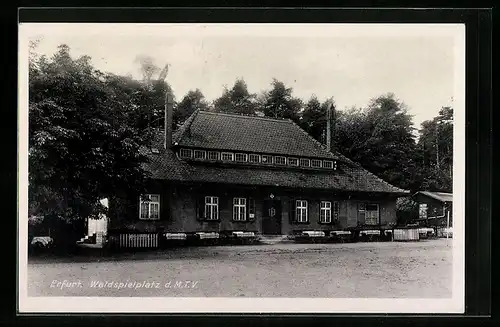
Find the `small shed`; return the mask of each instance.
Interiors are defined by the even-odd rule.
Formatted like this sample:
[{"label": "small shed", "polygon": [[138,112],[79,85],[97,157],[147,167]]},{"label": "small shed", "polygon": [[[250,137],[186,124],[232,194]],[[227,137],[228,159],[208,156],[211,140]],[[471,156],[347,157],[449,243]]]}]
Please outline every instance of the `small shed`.
[{"label": "small shed", "polygon": [[413,199],[418,203],[419,213],[417,220],[425,225],[433,227],[452,227],[452,217],[453,193],[423,191],[419,191],[413,195]]}]

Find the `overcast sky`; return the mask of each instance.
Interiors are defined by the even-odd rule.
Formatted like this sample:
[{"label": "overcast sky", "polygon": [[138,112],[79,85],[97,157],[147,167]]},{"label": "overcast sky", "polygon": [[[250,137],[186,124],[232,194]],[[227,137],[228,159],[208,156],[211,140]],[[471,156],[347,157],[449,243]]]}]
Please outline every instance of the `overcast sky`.
[{"label": "overcast sky", "polygon": [[333,96],[338,109],[354,106],[365,106],[371,98],[391,91],[408,106],[417,128],[422,121],[435,117],[442,106],[450,105],[454,90],[454,76],[457,42],[455,37],[460,30],[457,26],[401,25],[304,25],[237,25],[219,24],[215,25],[187,24],[182,25],[84,24],[28,24],[24,27],[31,37],[40,38],[38,52],[48,55],[53,54],[59,44],[68,44],[74,56],[90,55],[94,65],[101,70],[121,74],[130,74],[140,78],[138,66],[134,61],[138,55],[150,55],[161,68],[167,63],[171,64],[167,79],[178,100],[191,89],[199,88],[210,101],[221,95],[224,84],[231,87],[237,78],[244,78],[251,92],[256,93],[269,88],[272,78],[276,78],[294,89],[294,95],[306,100],[315,93],[321,101]]}]

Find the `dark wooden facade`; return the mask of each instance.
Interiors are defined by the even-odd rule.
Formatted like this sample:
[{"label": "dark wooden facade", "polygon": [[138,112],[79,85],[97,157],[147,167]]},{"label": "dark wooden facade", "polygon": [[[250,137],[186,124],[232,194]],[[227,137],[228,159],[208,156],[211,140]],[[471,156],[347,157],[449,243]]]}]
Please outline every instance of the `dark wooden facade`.
[{"label": "dark wooden facade", "polygon": [[[447,198],[452,194],[448,194],[446,198],[439,197],[439,195],[444,193],[428,192],[418,192],[412,196],[416,203],[417,202],[419,207],[418,212],[418,221],[427,225],[432,226],[439,226],[446,227],[448,220],[448,214],[449,216],[449,226],[452,227],[453,225],[453,202]],[[423,209],[426,208],[426,214],[424,215]]]},{"label": "dark wooden facade", "polygon": [[[307,230],[326,231],[350,229],[381,229],[388,228],[396,222],[396,197],[389,197],[385,195],[354,193],[339,193],[309,190],[298,190],[275,187],[251,187],[227,185],[168,185],[160,180],[150,188],[151,194],[160,194],[160,216],[158,220],[140,220],[139,215],[139,200],[130,199],[125,210],[115,210],[110,220],[109,231],[145,232],[160,233],[164,232],[177,233],[250,231],[259,234],[274,234],[287,235]],[[204,196],[215,196],[219,198],[218,209],[218,220],[208,220],[203,217]],[[332,215],[330,223],[320,222],[320,201],[338,202],[339,206],[338,216]],[[365,224],[364,215],[359,212],[360,204],[377,204],[379,209],[378,221],[374,224],[369,225]],[[247,214],[244,221],[233,221],[233,200],[236,196],[247,199]],[[297,222],[295,214],[295,203],[298,199],[307,201],[307,222]]]}]

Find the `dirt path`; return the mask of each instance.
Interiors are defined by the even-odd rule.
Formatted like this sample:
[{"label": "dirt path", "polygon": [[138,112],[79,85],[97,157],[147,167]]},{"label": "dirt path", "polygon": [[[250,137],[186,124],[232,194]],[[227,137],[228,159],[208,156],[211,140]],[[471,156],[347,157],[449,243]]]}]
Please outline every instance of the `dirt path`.
[{"label": "dirt path", "polygon": [[54,260],[44,261],[40,259],[31,261],[28,266],[28,296],[190,296],[229,297],[236,296],[259,297],[361,297],[434,298],[451,296],[452,251],[451,242],[444,240],[433,240],[413,243],[392,243],[318,244],[314,245],[294,244],[282,244],[259,246],[247,246],[184,248],[174,250],[132,254],[123,254],[106,258],[74,258],[79,262],[67,262]]}]

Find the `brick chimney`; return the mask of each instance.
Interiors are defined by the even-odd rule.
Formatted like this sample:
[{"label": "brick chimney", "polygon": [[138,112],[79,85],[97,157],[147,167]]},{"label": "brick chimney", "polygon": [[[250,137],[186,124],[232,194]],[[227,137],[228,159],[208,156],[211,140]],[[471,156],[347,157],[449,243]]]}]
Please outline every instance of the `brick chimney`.
[{"label": "brick chimney", "polygon": [[335,151],[335,147],[334,143],[335,139],[335,108],[333,103],[330,103],[327,109],[327,121],[326,136],[327,150],[331,152]]},{"label": "brick chimney", "polygon": [[164,134],[165,132],[164,147],[169,150],[172,146],[172,141],[173,119],[173,98],[172,93],[171,95],[169,91],[166,91],[165,112],[165,119]]}]

